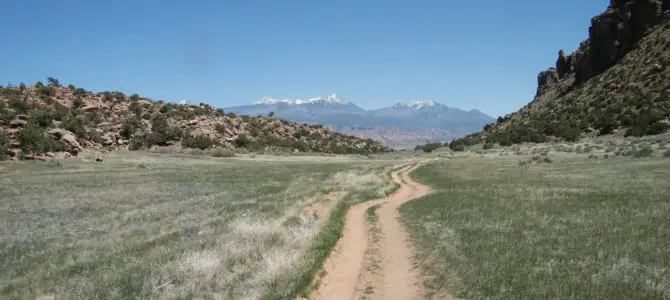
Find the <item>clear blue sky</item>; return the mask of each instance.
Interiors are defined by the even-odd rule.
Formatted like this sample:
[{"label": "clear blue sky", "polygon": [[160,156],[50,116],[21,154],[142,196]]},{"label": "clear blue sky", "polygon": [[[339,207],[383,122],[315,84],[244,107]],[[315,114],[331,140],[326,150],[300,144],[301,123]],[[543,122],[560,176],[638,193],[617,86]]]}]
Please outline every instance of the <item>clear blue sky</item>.
[{"label": "clear blue sky", "polygon": [[462,109],[476,108],[493,116],[515,111],[530,101],[535,93],[537,73],[554,64],[559,48],[571,52],[587,37],[590,19],[606,8],[609,0],[581,0],[541,1],[536,0],[482,1],[435,0],[431,1],[323,0],[243,0],[229,1],[118,0],[106,1],[72,0],[6,0],[0,10],[0,84],[25,82],[32,83],[50,76],[93,91],[116,90],[171,101],[188,100],[211,103],[219,107],[250,103],[264,96],[295,98],[320,96],[335,92],[365,108],[375,108],[417,99],[438,101]]}]

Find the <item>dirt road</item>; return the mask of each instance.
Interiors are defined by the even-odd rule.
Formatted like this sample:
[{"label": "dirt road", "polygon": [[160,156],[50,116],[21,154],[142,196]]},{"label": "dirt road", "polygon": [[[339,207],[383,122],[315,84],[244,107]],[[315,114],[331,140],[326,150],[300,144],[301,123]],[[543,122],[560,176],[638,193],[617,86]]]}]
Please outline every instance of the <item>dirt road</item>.
[{"label": "dirt road", "polygon": [[[405,202],[425,195],[431,192],[431,188],[412,181],[408,174],[419,165],[413,164],[404,167],[392,173],[393,180],[400,184],[400,188],[393,194],[385,198],[359,204],[351,208],[348,212],[342,238],[324,265],[325,275],[320,279],[316,288],[308,298],[313,300],[380,299],[421,299],[423,294],[419,272],[413,265],[413,251],[409,237],[399,219],[398,207]],[[376,212],[372,222],[368,209],[372,207]]]}]

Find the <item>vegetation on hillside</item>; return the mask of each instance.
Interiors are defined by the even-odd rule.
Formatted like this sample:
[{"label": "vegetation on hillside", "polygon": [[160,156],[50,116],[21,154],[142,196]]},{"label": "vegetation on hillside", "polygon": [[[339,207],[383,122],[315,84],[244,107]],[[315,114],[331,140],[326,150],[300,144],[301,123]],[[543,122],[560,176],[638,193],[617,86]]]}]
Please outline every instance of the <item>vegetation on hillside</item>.
[{"label": "vegetation on hillside", "polygon": [[[452,142],[452,149],[458,149],[480,143],[497,144],[505,146],[527,142],[540,143],[556,140],[575,141],[585,136],[594,136],[612,134],[627,136],[637,136],[654,135],[670,130],[670,21],[667,20],[656,26],[643,38],[616,64],[582,83],[576,80],[576,73],[567,73],[548,86],[540,86],[537,97],[530,103],[516,112],[498,119],[496,123],[486,125],[481,132],[472,134]],[[538,84],[546,84],[543,80]]]},{"label": "vegetation on hillside", "polygon": [[38,82],[34,85],[0,86],[0,158],[42,155],[50,152],[67,151],[74,155],[83,150],[114,150],[122,148],[133,150],[147,149],[156,146],[179,146],[203,149],[215,147],[228,149],[243,148],[253,151],[264,151],[269,148],[279,148],[291,151],[345,154],[363,154],[392,151],[380,143],[370,139],[363,139],[334,132],[320,125],[310,125],[276,119],[272,113],[267,116],[237,116],[203,103],[197,105],[169,103],[147,99],[135,94],[128,96],[121,92],[104,92],[94,93],[70,84],[65,88],[56,78],[48,78],[47,83]]}]

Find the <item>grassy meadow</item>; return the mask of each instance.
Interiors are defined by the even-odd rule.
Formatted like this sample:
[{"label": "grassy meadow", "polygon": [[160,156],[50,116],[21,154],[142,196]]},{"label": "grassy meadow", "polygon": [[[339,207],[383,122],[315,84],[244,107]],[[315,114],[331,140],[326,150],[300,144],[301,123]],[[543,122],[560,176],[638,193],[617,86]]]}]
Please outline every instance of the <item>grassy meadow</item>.
[{"label": "grassy meadow", "polygon": [[54,163],[32,162],[0,165],[0,299],[33,299],[42,296],[52,299],[278,299],[292,297],[304,290],[337,239],[347,205],[367,199],[381,197],[395,188],[388,175],[393,165],[389,161],[320,157],[260,157],[216,158],[200,155],[133,153],[105,154],[103,163],[77,158]]},{"label": "grassy meadow", "polygon": [[657,142],[652,137],[645,140],[607,140],[571,145],[541,145],[533,149],[520,147],[460,154],[420,168],[412,174],[413,178],[434,188],[436,193],[401,206],[401,214],[417,245],[417,260],[423,266],[426,288],[434,299],[449,293],[463,299],[670,299],[670,160],[664,137]]}]

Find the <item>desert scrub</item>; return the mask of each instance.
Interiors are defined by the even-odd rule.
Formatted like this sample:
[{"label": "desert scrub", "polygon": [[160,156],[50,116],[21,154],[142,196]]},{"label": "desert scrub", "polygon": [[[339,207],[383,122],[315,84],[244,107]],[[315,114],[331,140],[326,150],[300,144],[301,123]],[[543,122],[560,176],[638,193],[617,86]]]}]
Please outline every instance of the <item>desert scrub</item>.
[{"label": "desert scrub", "polygon": [[[341,203],[353,203],[392,189],[386,174],[387,169],[375,162],[317,159],[291,160],[287,158],[259,161],[226,160],[180,154],[154,154],[132,152],[105,156],[104,165],[78,160],[64,160],[60,168],[49,168],[37,163],[14,165],[0,180],[0,267],[0,299],[34,299],[43,295],[52,295],[59,299],[185,299],[193,298],[244,299],[269,299],[290,298],[310,276],[309,270],[317,263],[316,257],[325,256],[328,248],[318,243],[326,236],[337,237],[337,231],[327,231]],[[304,208],[330,194],[332,214],[316,217],[303,213]]]},{"label": "desert scrub", "polygon": [[666,251],[670,246],[670,185],[666,182],[670,175],[670,160],[652,157],[646,160],[618,159],[600,163],[578,156],[562,157],[559,164],[541,164],[529,169],[516,167],[516,160],[498,157],[485,159],[455,159],[421,167],[412,174],[415,180],[432,186],[437,192],[424,198],[409,202],[401,207],[401,214],[417,245],[419,262],[423,262],[427,289],[434,294],[447,291],[462,299],[667,299],[670,295],[670,252]]}]

